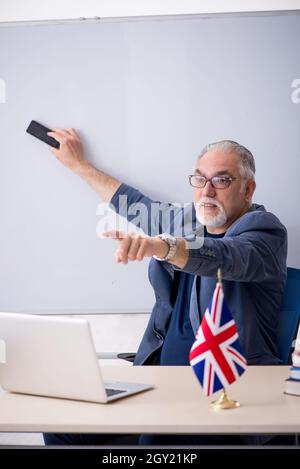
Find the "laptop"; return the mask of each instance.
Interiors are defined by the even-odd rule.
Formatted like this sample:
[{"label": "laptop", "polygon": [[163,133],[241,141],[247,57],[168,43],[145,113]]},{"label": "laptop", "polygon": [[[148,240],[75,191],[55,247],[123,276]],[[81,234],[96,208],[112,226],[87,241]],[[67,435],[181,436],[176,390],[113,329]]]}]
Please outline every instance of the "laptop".
[{"label": "laptop", "polygon": [[95,349],[89,324],[87,320],[79,318],[64,318],[60,317],[10,313],[2,312],[0,316],[0,336],[2,356],[0,360],[0,386],[7,391],[34,395],[55,397],[100,403],[106,403],[153,388],[153,385],[111,381],[107,382],[103,380],[100,366]]}]

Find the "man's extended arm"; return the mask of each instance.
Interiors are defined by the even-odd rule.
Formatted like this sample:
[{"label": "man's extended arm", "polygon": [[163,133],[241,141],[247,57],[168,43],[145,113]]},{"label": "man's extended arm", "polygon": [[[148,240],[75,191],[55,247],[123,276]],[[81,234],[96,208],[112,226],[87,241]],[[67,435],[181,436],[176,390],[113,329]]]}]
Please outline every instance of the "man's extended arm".
[{"label": "man's extended arm", "polygon": [[[236,232],[236,236],[229,236],[219,239],[205,238],[201,248],[192,245],[184,239],[177,237],[177,250],[175,255],[169,262],[188,273],[207,276],[215,276],[218,268],[222,268],[222,275],[224,279],[233,281],[258,282],[268,279],[271,281],[279,272],[285,269],[287,242],[286,230],[278,221],[275,226],[272,215],[266,215],[261,223],[254,224],[247,230]],[[165,257],[169,250],[167,243],[159,238],[142,237],[130,234],[123,236],[110,232],[105,235],[119,241],[119,245],[116,255],[116,261],[126,263],[130,260],[141,260],[145,257],[155,256]]]}]

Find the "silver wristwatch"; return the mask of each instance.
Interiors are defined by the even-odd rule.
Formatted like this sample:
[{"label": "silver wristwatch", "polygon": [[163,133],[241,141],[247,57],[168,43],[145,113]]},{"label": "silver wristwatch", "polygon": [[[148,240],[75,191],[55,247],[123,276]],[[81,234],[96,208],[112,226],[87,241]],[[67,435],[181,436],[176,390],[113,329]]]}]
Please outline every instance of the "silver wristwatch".
[{"label": "silver wristwatch", "polygon": [[165,233],[161,234],[156,236],[156,237],[161,239],[166,242],[169,246],[169,250],[166,256],[163,258],[158,257],[154,255],[153,257],[157,260],[160,261],[168,261],[172,259],[175,255],[177,246],[176,245],[176,238],[173,236],[169,234]]}]

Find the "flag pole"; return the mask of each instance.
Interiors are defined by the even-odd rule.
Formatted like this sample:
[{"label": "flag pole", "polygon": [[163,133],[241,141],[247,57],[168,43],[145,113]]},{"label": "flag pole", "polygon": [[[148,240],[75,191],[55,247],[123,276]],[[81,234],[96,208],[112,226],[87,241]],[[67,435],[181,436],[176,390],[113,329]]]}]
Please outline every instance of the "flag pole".
[{"label": "flag pole", "polygon": [[[240,407],[240,403],[238,401],[232,400],[229,398],[225,389],[224,390],[223,388],[220,396],[218,400],[211,402],[211,406],[214,410],[225,409],[231,409]],[[218,268],[217,274],[218,282],[221,286],[222,288],[222,273],[220,268]]]},{"label": "flag pole", "polygon": [[220,268],[218,268],[217,274],[218,282],[222,287],[222,273]]}]

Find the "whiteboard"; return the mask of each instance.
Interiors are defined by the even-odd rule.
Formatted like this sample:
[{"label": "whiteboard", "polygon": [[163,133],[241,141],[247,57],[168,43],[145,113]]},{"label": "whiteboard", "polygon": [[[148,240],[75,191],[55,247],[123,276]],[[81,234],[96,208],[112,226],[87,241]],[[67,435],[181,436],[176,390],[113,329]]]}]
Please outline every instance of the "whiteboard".
[{"label": "whiteboard", "polygon": [[300,73],[300,17],[297,13],[280,16],[150,18],[133,21],[106,21],[94,23],[6,26],[0,28],[0,78],[5,95],[0,105],[0,310],[64,313],[101,312],[141,312],[150,310],[154,300],[147,276],[147,262],[118,265],[113,262],[114,242],[96,237],[98,196],[82,181],[56,161],[47,146],[24,132],[33,118],[50,127],[77,128],[83,141],[87,159],[100,168],[157,200],[188,203],[193,195],[186,179],[202,147],[209,142],[227,138],[238,141],[253,151],[257,166],[257,189],[254,200],[276,214],[289,229],[289,266],[300,267],[299,171],[300,125],[299,83]]}]

